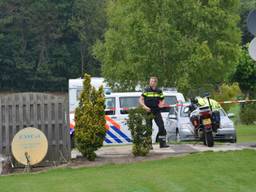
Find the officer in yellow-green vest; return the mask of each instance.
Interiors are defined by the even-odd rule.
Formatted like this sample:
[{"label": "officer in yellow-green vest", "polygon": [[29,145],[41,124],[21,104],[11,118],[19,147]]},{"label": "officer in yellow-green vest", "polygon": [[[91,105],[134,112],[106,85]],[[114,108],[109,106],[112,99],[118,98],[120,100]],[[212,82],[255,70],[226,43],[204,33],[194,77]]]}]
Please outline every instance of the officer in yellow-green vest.
[{"label": "officer in yellow-green vest", "polygon": [[165,148],[170,146],[166,144],[166,131],[164,127],[164,123],[162,118],[160,109],[164,107],[164,96],[162,91],[158,87],[157,89],[157,84],[158,80],[157,77],[151,77],[149,83],[149,87],[146,87],[139,100],[139,102],[143,108],[147,111],[150,116],[151,113],[153,118],[152,118],[148,119],[146,123],[147,123],[147,127],[148,125],[152,130],[152,121],[154,118],[154,120],[157,125],[159,129],[158,135],[158,139],[160,144],[160,148]]},{"label": "officer in yellow-green vest", "polygon": [[[201,98],[203,97],[196,97],[197,102],[199,106],[209,106],[208,98],[207,97]],[[217,111],[217,110],[221,109],[221,105],[216,101],[212,99],[209,99],[211,107],[213,111]]]},{"label": "officer in yellow-green vest", "polygon": [[209,106],[209,102],[210,102],[210,107],[211,105],[210,109],[212,110],[212,119],[213,131],[215,131],[216,132],[218,128],[220,128],[221,119],[220,118],[220,113],[219,109],[221,109],[221,105],[216,101],[212,99],[209,98],[209,101],[208,98],[206,97],[202,98],[200,97],[196,97],[196,99],[194,100],[196,100],[199,107],[205,106]]}]

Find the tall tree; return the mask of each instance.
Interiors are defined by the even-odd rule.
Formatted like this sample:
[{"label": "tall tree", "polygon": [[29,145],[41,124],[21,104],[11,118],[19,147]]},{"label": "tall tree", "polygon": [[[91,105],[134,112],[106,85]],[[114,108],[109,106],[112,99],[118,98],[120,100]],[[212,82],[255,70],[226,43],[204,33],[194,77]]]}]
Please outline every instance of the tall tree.
[{"label": "tall tree", "polygon": [[91,55],[91,47],[95,40],[101,37],[103,33],[105,20],[104,13],[104,1],[80,0],[61,0],[57,1],[45,0],[22,0],[18,1],[12,0],[1,0],[0,5],[0,89],[30,90],[66,90],[68,79],[81,76],[81,60],[88,65],[85,69],[94,75],[99,75],[99,64]]},{"label": "tall tree", "polygon": [[69,22],[69,24],[75,35],[77,36],[80,55],[80,60],[81,74],[83,77],[84,71],[94,74],[99,72],[100,67],[99,62],[95,60],[91,53],[91,48],[94,43],[96,39],[102,39],[103,35],[102,35],[104,31],[106,22],[105,21],[105,0],[77,0],[73,2],[72,11],[72,16]]},{"label": "tall tree", "polygon": [[163,86],[176,86],[184,90],[189,87],[197,87],[206,84],[216,84],[225,80],[232,71],[238,60],[239,52],[240,32],[237,26],[239,19],[239,0],[213,0],[209,1],[201,0],[189,0],[185,1],[175,0],[164,0],[160,1],[150,0],[143,0],[139,1],[133,0],[123,0],[115,1],[113,0],[108,3],[107,11],[108,25],[108,29],[105,34],[105,38],[103,42],[97,42],[94,48],[94,53],[99,60],[103,63],[103,74],[110,83],[119,89],[126,90],[133,90],[138,83],[145,84],[149,75],[157,75],[160,79],[159,83]]}]

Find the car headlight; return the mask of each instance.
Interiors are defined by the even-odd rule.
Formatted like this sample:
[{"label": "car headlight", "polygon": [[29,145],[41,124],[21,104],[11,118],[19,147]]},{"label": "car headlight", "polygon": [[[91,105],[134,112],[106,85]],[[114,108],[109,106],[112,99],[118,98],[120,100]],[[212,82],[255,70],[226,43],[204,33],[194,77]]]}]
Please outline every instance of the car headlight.
[{"label": "car headlight", "polygon": [[192,128],[193,127],[189,124],[181,124],[180,128],[183,129],[187,129],[191,130]]}]

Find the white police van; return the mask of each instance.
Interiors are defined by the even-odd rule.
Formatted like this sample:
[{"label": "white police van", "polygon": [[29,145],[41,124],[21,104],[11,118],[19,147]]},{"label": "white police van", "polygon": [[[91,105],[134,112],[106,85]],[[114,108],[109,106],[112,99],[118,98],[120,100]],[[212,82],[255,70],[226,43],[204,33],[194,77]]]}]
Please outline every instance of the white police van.
[{"label": "white police van", "polygon": [[[105,139],[104,144],[126,144],[132,142],[130,130],[129,130],[127,125],[128,113],[128,109],[133,108],[139,106],[139,98],[143,92],[119,92],[113,93],[109,92],[109,88],[104,83],[104,78],[91,78],[91,84],[96,88],[103,84],[105,91],[109,93],[105,95],[105,104],[106,108],[105,110],[106,128],[107,130]],[[75,109],[78,105],[79,101],[79,96],[82,90],[82,83],[83,79],[70,79],[69,82],[69,101],[70,123],[70,134],[73,134],[75,122],[74,121],[74,113]],[[163,91],[165,98],[165,103],[170,104],[168,105],[173,105],[179,102],[184,102],[185,100],[183,94],[179,93],[175,90],[169,90],[167,91]],[[154,122],[153,127],[152,141],[155,141],[158,130],[158,128]],[[162,111],[162,115],[164,122],[166,119],[170,108],[163,108]]]}]

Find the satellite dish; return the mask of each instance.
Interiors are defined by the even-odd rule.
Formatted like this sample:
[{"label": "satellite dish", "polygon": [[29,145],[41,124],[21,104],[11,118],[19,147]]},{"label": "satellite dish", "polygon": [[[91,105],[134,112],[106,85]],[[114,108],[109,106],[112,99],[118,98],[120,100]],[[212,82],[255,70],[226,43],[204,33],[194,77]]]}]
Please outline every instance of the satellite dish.
[{"label": "satellite dish", "polygon": [[249,54],[252,59],[256,61],[256,37],[250,42],[249,49]]},{"label": "satellite dish", "polygon": [[252,10],[249,14],[247,18],[247,26],[248,30],[251,34],[256,35],[256,10]]},{"label": "satellite dish", "polygon": [[24,165],[34,165],[39,163],[43,160],[47,153],[48,149],[48,142],[46,137],[43,132],[38,129],[30,127],[29,127],[19,131],[14,137],[12,143],[11,147],[12,149],[12,153],[15,159],[20,163]]}]

